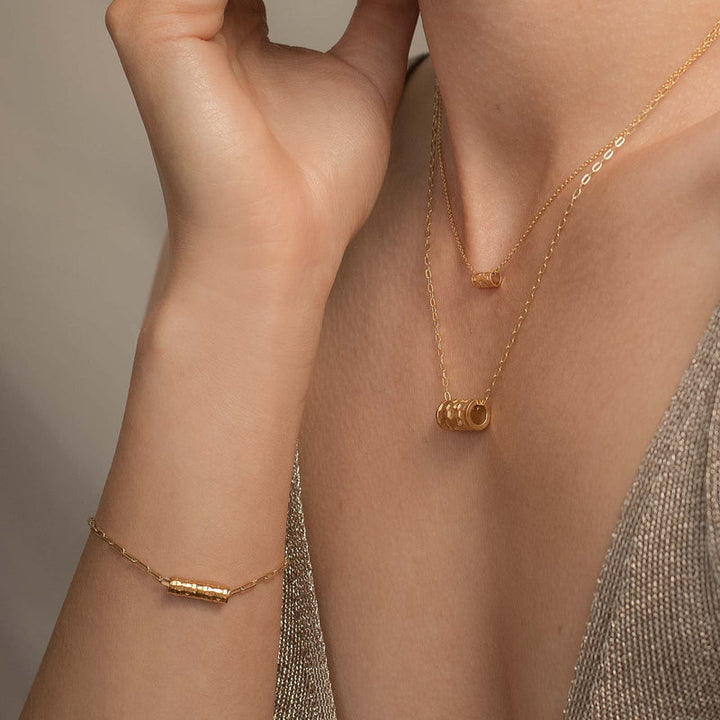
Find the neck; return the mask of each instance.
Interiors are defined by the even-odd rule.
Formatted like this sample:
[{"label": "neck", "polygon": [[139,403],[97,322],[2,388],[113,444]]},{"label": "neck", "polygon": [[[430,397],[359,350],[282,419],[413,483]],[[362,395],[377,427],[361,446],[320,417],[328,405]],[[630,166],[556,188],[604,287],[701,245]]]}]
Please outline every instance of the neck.
[{"label": "neck", "polygon": [[[434,69],[443,97],[446,118],[445,155],[452,197],[457,198],[459,222],[470,254],[484,266],[499,261],[540,205],[570,171],[619,132],[638,113],[670,73],[685,61],[718,19],[717,4],[711,0],[655,0],[642,6],[631,0],[610,0],[600,3],[523,0],[420,0],[421,14]],[[657,141],[720,110],[720,94],[716,82],[720,59],[720,40],[684,77],[632,139],[634,149]]]}]

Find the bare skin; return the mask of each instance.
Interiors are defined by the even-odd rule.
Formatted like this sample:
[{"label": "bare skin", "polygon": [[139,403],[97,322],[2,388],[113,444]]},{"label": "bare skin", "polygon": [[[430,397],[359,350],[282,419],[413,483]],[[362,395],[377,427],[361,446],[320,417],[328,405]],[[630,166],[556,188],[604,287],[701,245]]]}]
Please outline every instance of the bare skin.
[{"label": "bare skin", "polygon": [[[253,0],[115,0],[106,18],[146,127],[158,169],[168,214],[169,246],[167,274],[140,333],[126,409],[116,452],[97,512],[97,523],[131,552],[162,573],[235,587],[280,566],[283,556],[288,493],[297,435],[327,296],[345,245],[366,219],[381,186],[389,153],[391,123],[402,88],[408,49],[418,12],[415,0],[370,0],[361,4],[339,42],[327,53],[272,44],[268,39],[262,3]],[[90,535],[22,715],[23,719],[234,717],[257,720],[273,717],[281,592],[280,578],[220,606],[169,597],[163,588]]]},{"label": "bare skin", "polygon": [[[714,85],[720,63],[719,49],[707,55],[602,172],[576,206],[493,399],[494,421],[482,436],[443,433],[432,417],[442,392],[423,271],[424,203],[434,74],[450,70],[426,60],[411,79],[397,117],[389,172],[372,216],[348,249],[329,300],[301,432],[301,464],[309,541],[338,714],[343,720],[520,718],[557,719],[562,715],[597,579],[619,511],[647,447],[720,296],[720,94]],[[498,361],[565,203],[560,201],[540,223],[508,269],[507,284],[498,292],[474,290],[453,242],[438,189],[432,261],[451,386],[460,397],[483,391]],[[538,176],[545,150],[538,144],[524,161],[538,190],[518,175],[519,199],[503,185],[503,176],[514,172],[510,151],[507,166],[464,163],[460,180],[451,150],[446,151],[453,195],[467,201],[462,219],[490,231],[466,236],[475,266],[493,268],[557,181],[633,116],[670,72],[690,52],[716,19],[710,9],[699,11],[674,57],[642,78],[628,76],[635,89],[620,113],[575,138],[575,151],[557,171]],[[476,158],[491,150],[447,99],[459,142],[481,142]],[[496,232],[505,220],[503,203],[526,202],[503,237]],[[480,193],[467,189],[471,178],[482,182],[491,170],[499,179]],[[571,147],[570,137],[561,133],[557,147]],[[456,88],[448,74],[449,98]]]},{"label": "bare skin", "polygon": [[[218,116],[194,117],[196,134],[166,121],[182,109],[208,109],[188,87],[221,99],[230,75],[210,57],[160,52],[167,28],[194,22],[194,39],[217,33],[225,2],[178,3],[138,24],[134,0],[122,0],[111,25],[143,113],[164,184],[171,228],[167,280],[161,271],[140,349],[119,450],[99,512],[133,545],[169,568],[179,561],[225,576],[267,567],[280,551],[292,440],[299,427],[305,512],[319,602],[339,716],[343,720],[560,718],[598,574],[621,505],[651,437],[720,295],[720,99],[717,51],[656,112],[658,120],[595,179],[573,215],[493,399],[493,424],[482,436],[449,435],[436,428],[433,413],[442,396],[422,266],[426,166],[434,72],[442,81],[449,121],[446,147],[452,192],[475,265],[493,266],[561,176],[618,130],[677,63],[659,73],[659,58],[685,57],[714,20],[711,3],[672,4],[649,16],[632,3],[603,3],[605,12],[534,2],[420,2],[432,56],[416,73],[402,98],[390,139],[386,115],[400,96],[399,68],[413,19],[411,3],[362,2],[340,66],[267,49],[252,22],[259,4],[235,3],[241,42],[231,54],[242,60],[240,105],[224,105],[233,132],[210,133]],[[270,718],[280,595],[277,583],[220,616],[189,605],[169,607],[156,598],[157,589],[128,566],[122,594],[104,592],[119,571],[118,558],[89,543],[23,717],[132,717],[233,712],[243,718]],[[435,214],[433,263],[451,384],[458,393],[481,391],[492,373],[546,249],[561,204],[542,221],[509,269],[502,292],[483,296],[470,286],[441,211]],[[241,143],[261,175],[260,187],[247,183],[247,163],[221,142],[252,127],[247,97],[258,103],[287,153],[253,142]],[[286,74],[300,67],[299,86],[310,77],[320,112],[288,127]],[[340,90],[334,148],[347,152],[339,166],[328,161],[327,132],[315,132]],[[145,633],[148,624],[166,636],[182,626],[185,654]],[[591,82],[614,77],[627,66],[621,89],[607,83],[583,106]],[[225,52],[234,25],[227,22],[218,42]],[[369,51],[366,41],[381,27],[386,35]],[[265,226],[270,189],[273,226]],[[389,168],[377,161],[392,146]],[[248,93],[246,80],[265,81]]]}]

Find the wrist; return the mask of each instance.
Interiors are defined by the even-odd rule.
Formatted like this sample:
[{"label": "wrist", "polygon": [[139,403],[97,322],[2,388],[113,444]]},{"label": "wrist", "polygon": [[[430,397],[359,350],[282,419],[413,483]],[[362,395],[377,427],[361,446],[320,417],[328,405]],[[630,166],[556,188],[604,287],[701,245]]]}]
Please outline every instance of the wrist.
[{"label": "wrist", "polygon": [[336,268],[330,264],[320,265],[298,262],[294,266],[285,261],[255,263],[221,262],[204,254],[200,258],[174,257],[172,245],[161,293],[153,298],[141,330],[140,344],[181,351],[184,346],[190,346],[202,335],[208,340],[221,339],[223,344],[257,345],[278,342],[282,344],[297,342],[304,346],[321,324],[328,296],[336,275]]},{"label": "wrist", "polygon": [[272,302],[286,301],[290,307],[297,302],[298,292],[323,304],[332,286],[343,256],[342,246],[330,248],[318,239],[291,232],[283,233],[277,232],[275,237],[252,235],[252,240],[235,237],[238,233],[220,232],[215,229],[201,232],[170,232],[168,280],[169,289],[185,294],[191,290],[214,295],[224,302],[255,301],[261,296]]},{"label": "wrist", "polygon": [[225,382],[237,388],[251,377],[257,378],[256,389],[268,382],[283,390],[301,381],[315,354],[325,305],[319,300],[296,296],[293,304],[290,293],[267,291],[250,300],[235,293],[231,298],[225,291],[209,293],[185,286],[163,294],[149,311],[139,333],[135,361],[143,365],[185,367],[201,367],[203,373],[212,372],[225,378]]}]

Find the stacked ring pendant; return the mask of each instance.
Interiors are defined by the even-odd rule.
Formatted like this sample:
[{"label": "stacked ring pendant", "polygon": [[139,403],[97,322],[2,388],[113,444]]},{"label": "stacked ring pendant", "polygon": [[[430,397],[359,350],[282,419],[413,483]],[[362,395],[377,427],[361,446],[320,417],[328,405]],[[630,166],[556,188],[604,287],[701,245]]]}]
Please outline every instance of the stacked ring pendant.
[{"label": "stacked ring pendant", "polygon": [[[424,269],[443,389],[443,398],[435,413],[437,423],[443,430],[454,431],[479,432],[490,426],[491,412],[489,401],[524,321],[534,300],[563,229],[576,202],[592,179],[625,143],[627,139],[669,92],[684,74],[714,43],[720,36],[720,19],[693,53],[670,75],[643,109],[621,132],[567,176],[538,211],[525,231],[498,267],[490,271],[476,271],[469,260],[455,223],[442,154],[442,126],[443,106],[441,93],[436,80],[434,100],[428,176],[424,253]],[[449,222],[456,244],[464,262],[470,272],[473,286],[482,289],[496,289],[501,287],[504,279],[503,269],[527,238],[539,219],[574,178],[589,167],[573,192],[559,221],[544,258],[491,379],[482,397],[458,399],[451,394],[446,366],[430,260],[430,245],[432,230],[433,194],[436,164],[439,164]]]}]

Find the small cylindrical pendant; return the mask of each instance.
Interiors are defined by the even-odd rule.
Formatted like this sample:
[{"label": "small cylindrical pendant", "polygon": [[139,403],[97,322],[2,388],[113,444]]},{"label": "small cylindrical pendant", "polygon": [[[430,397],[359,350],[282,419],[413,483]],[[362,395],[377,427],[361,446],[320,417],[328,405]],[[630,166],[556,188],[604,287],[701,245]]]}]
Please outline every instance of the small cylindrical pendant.
[{"label": "small cylindrical pendant", "polygon": [[171,578],[168,585],[168,593],[177,596],[189,597],[216,603],[227,603],[230,596],[230,589],[213,584],[207,584],[194,581],[175,578]]},{"label": "small cylindrical pendant", "polygon": [[443,401],[438,407],[436,413],[436,419],[439,426],[445,430],[458,431],[482,431],[488,427],[490,420],[490,410],[482,400],[474,399],[452,399]]},{"label": "small cylindrical pendant", "polygon": [[488,288],[498,288],[502,284],[503,276],[499,270],[493,270],[495,271],[481,272],[476,272],[471,276],[472,284],[476,287],[485,289]]}]

